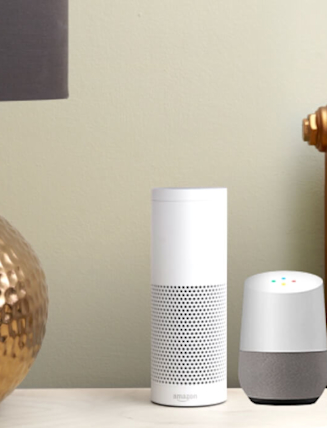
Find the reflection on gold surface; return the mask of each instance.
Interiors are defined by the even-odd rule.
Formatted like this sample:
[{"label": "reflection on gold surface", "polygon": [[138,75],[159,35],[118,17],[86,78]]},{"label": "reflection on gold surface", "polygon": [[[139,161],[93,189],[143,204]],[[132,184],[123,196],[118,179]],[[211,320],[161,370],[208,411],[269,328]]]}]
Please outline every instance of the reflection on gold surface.
[{"label": "reflection on gold surface", "polygon": [[16,229],[11,226],[4,218],[0,217],[0,400],[2,400],[15,389],[24,378],[35,359],[41,346],[44,335],[48,311],[48,297],[45,276],[38,259],[31,247]]}]

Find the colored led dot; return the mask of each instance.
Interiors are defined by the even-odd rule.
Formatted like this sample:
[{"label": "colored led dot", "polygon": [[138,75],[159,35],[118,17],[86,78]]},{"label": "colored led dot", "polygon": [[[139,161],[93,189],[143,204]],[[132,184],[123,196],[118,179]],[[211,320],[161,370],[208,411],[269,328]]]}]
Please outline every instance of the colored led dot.
[{"label": "colored led dot", "polygon": [[286,284],[287,283],[282,283],[282,286],[285,286]]},{"label": "colored led dot", "polygon": [[283,277],[280,279],[285,280],[286,280],[286,277]]},{"label": "colored led dot", "polygon": [[292,280],[293,283],[297,282],[295,281],[297,280]]},{"label": "colored led dot", "polygon": [[277,281],[275,280],[270,281],[274,283]]}]

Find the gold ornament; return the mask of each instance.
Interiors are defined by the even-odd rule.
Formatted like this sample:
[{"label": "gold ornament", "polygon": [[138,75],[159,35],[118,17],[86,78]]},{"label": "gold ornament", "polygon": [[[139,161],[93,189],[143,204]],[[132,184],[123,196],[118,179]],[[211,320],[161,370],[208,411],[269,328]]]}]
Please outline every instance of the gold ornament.
[{"label": "gold ornament", "polygon": [[12,392],[25,377],[34,361],[41,346],[44,337],[48,311],[48,296],[45,276],[38,259],[31,247],[17,230],[10,225],[4,218],[0,217],[0,401]]},{"label": "gold ornament", "polygon": [[326,152],[327,148],[327,106],[318,108],[318,109],[315,113],[309,114],[307,118],[303,119],[302,124],[302,128],[303,140],[308,142],[310,146],[311,145],[315,145],[318,150],[322,152]]}]

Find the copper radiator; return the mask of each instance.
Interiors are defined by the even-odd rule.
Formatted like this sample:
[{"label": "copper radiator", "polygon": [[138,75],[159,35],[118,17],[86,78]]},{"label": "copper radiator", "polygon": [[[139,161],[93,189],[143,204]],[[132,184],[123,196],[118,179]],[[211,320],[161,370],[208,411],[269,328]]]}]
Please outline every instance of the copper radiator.
[{"label": "copper radiator", "polygon": [[315,146],[320,152],[325,152],[325,210],[324,214],[325,222],[325,282],[324,280],[325,288],[325,304],[327,308],[327,289],[326,285],[327,279],[327,152],[327,106],[323,107],[320,107],[315,113],[311,114],[305,119],[303,119],[303,139],[309,143],[309,145]]}]

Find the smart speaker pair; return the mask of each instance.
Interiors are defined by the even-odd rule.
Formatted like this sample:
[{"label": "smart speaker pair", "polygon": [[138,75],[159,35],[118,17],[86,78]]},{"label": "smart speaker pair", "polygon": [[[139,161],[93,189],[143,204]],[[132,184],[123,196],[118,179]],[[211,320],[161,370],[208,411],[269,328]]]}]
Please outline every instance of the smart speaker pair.
[{"label": "smart speaker pair", "polygon": [[[223,188],[159,188],[152,191],[152,289],[151,398],[154,403],[172,406],[206,406],[224,402],[227,397],[227,375],[226,371],[227,331],[227,190]],[[280,271],[258,274],[245,281],[239,362],[239,380],[245,392],[253,402],[261,404],[308,404],[316,401],[327,385],[327,359],[326,330],[323,281],[317,276],[299,272]]]}]

